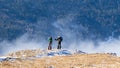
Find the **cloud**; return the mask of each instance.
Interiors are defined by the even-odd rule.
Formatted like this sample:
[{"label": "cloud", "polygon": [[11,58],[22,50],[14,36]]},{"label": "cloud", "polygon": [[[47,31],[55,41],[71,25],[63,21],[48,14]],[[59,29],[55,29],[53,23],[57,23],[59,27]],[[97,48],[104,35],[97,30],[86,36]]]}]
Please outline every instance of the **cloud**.
[{"label": "cloud", "polygon": [[69,47],[69,48],[73,50],[75,49],[83,51],[89,53],[117,53],[119,57],[120,55],[120,45],[119,47],[120,43],[120,39],[112,39],[111,41],[107,40],[109,41],[99,41],[101,40],[97,41],[97,45],[95,44],[96,42],[91,40],[86,40],[75,43],[73,41]]},{"label": "cloud", "polygon": [[[78,49],[76,50],[80,50],[84,52],[91,53],[117,53],[119,57],[120,55],[120,39],[113,39],[115,38],[106,41],[98,40],[96,41],[98,42],[91,40],[86,40],[88,39],[84,40],[77,40],[76,42],[76,38],[71,37],[73,38],[71,38],[73,41],[70,40],[69,42],[70,37],[69,39],[68,37],[65,41],[64,39],[62,43],[62,48],[65,49],[74,50]],[[37,41],[39,40],[36,40],[32,39],[34,40],[29,39],[29,35],[27,34],[24,35],[17,39],[11,42],[5,41],[4,41],[0,43],[1,49],[1,54],[0,52],[1,56],[2,54],[6,54],[20,50],[33,49],[37,49],[39,48],[43,50],[44,48],[44,50],[47,49],[48,43],[48,41],[46,40],[41,40]],[[57,46],[57,42],[55,41],[53,41],[53,48],[56,48]]]},{"label": "cloud", "polygon": [[[80,32],[85,31],[87,32],[88,30],[88,28],[81,25],[75,25],[75,22],[73,21],[75,16],[73,15],[70,15],[66,16],[62,18],[59,19],[53,23],[54,27],[55,27],[60,30],[57,32],[61,32],[62,37],[63,35],[63,40],[64,38],[62,45],[63,43],[63,48],[68,48],[73,50],[77,49],[88,53],[104,53],[109,52],[118,53],[116,54],[120,55],[120,45],[119,47],[120,43],[120,39],[115,39],[112,37],[110,38],[106,41],[96,39],[96,41],[89,39],[89,40],[86,38],[83,40],[82,41],[80,35],[78,38],[77,33],[77,29],[79,32],[79,36],[80,34]],[[72,29],[69,28],[72,27]],[[93,36],[95,36],[94,34]]]},{"label": "cloud", "polygon": [[[80,35],[78,38],[77,34],[77,30],[79,35],[81,34],[79,32],[83,31],[87,31],[87,28],[81,25],[78,26],[74,21],[73,22],[75,16],[73,15],[69,15],[69,14],[62,18],[59,18],[52,23],[53,27],[57,28],[55,30],[53,29],[54,32],[53,32],[55,36],[53,37],[59,36],[57,35],[61,35],[63,37],[62,48],[64,49],[77,50],[75,49],[79,50],[89,53],[99,53],[114,52],[118,54],[120,57],[120,39],[109,38],[107,41],[99,40],[95,41],[85,38],[85,40],[81,40],[81,39]],[[0,54],[6,54],[12,52],[18,51],[19,50],[32,49],[36,49],[38,48],[43,49],[47,49],[48,44],[48,40],[46,39],[37,39],[39,40],[31,39],[29,38],[29,34],[26,34],[22,36],[11,42],[7,41],[4,40],[4,41],[0,43],[0,49],[1,47]],[[56,48],[57,46],[57,42],[55,41],[53,41],[53,47]],[[39,38],[43,38],[40,34]]]},{"label": "cloud", "polygon": [[2,49],[0,53],[1,54],[6,54],[17,51],[21,50],[32,49],[36,49],[40,48],[41,49],[45,49],[47,47],[47,43],[45,43],[43,39],[42,42],[40,39],[39,42],[37,40],[33,39],[32,40],[30,39],[28,34],[26,34],[24,35],[19,38],[18,38],[15,40],[11,42],[7,41],[4,40],[4,41],[0,43],[0,45],[2,48],[0,49]]}]

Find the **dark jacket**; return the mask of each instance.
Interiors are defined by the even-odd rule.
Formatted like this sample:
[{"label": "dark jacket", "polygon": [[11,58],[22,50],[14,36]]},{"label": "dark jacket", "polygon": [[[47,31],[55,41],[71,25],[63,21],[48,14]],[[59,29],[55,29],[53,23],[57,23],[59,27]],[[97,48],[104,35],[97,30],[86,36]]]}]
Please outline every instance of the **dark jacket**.
[{"label": "dark jacket", "polygon": [[56,41],[61,42],[63,41],[63,38],[61,37],[57,37],[59,38],[55,39]]}]

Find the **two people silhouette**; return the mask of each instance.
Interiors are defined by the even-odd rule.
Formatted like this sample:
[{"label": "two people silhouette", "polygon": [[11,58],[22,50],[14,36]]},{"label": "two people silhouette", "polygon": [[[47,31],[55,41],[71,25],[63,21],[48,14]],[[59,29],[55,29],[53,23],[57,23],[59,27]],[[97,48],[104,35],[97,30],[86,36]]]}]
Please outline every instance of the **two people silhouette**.
[{"label": "two people silhouette", "polygon": [[[57,49],[61,49],[61,43],[63,40],[64,39],[60,36],[56,37],[58,38],[54,38],[56,39],[54,40],[58,42]],[[52,50],[52,45],[53,39],[51,35],[48,39],[49,43],[48,48],[48,50]]]}]

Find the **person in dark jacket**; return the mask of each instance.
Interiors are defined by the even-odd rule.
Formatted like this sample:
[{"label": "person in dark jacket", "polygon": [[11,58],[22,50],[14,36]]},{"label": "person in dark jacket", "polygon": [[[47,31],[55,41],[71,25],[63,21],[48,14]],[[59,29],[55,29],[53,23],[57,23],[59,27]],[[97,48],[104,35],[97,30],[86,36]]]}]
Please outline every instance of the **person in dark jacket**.
[{"label": "person in dark jacket", "polygon": [[54,40],[58,41],[58,44],[57,49],[61,49],[61,43],[63,39],[61,36],[57,36],[59,37]]},{"label": "person in dark jacket", "polygon": [[49,37],[48,40],[49,41],[48,50],[52,50],[52,40],[53,42],[52,37]]}]

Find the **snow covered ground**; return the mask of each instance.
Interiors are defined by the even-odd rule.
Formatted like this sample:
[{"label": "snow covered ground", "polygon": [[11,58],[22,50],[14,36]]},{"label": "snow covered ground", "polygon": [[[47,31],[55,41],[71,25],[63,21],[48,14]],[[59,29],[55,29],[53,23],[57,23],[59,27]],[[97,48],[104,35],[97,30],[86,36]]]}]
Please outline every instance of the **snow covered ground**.
[{"label": "snow covered ground", "polygon": [[0,57],[0,62],[5,61],[12,61],[17,59],[17,57],[13,57],[4,56]]},{"label": "snow covered ground", "polygon": [[65,50],[46,50],[48,51],[43,50],[44,53],[43,54],[39,54],[34,57],[38,57],[37,58],[48,56],[48,57],[57,56],[68,56],[74,54],[84,54],[86,53],[81,51],[77,51],[73,52],[75,51]]},{"label": "snow covered ground", "polygon": [[4,57],[0,57],[0,62],[6,59],[8,57],[2,56]]},{"label": "snow covered ground", "polygon": [[45,53],[36,55],[36,57],[40,57],[49,56],[65,56],[73,54],[70,52],[72,51],[64,50],[53,50],[49,51],[42,51]]}]

